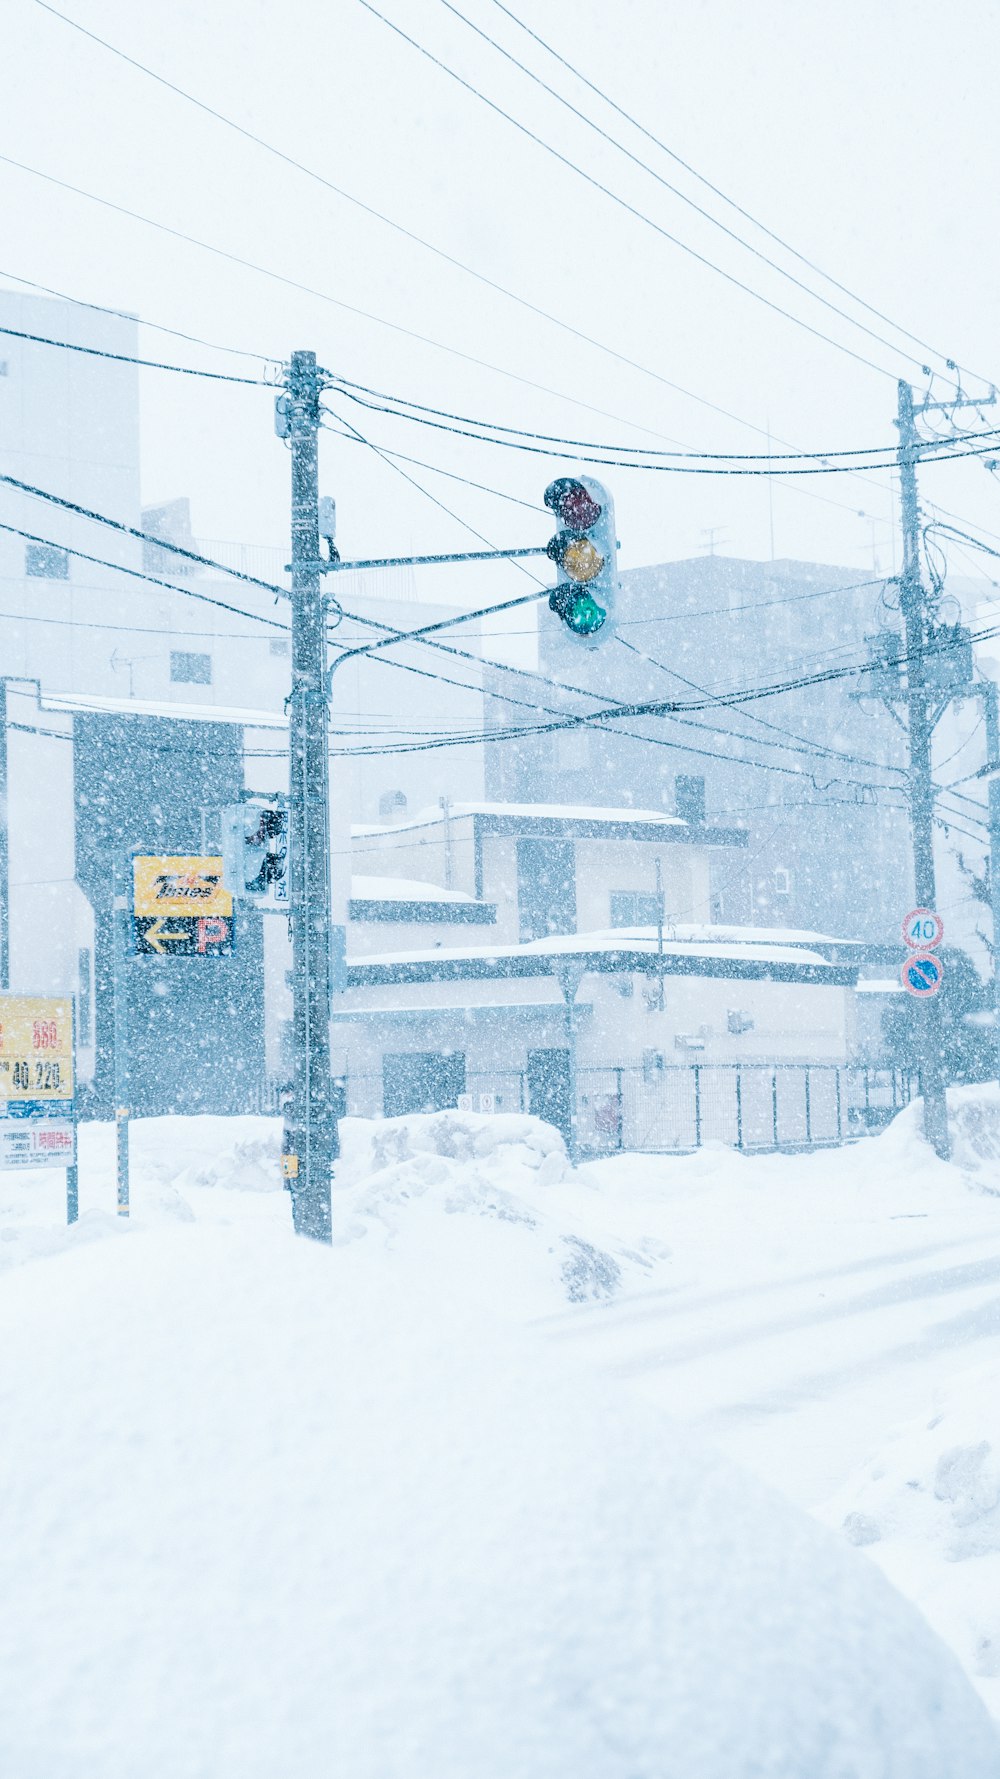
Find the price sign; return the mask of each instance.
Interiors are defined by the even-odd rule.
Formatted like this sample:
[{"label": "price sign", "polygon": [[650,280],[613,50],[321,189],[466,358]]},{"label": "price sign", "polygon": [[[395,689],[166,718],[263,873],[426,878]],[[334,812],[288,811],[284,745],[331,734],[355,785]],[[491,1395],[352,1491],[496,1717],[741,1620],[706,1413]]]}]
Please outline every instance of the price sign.
[{"label": "price sign", "polygon": [[943,936],[943,921],[938,913],[923,907],[919,907],[912,910],[906,915],[902,924],[902,932],[905,943],[913,950],[928,951],[936,949],[941,943]]},{"label": "price sign", "polygon": [[0,995],[0,1099],[8,1116],[12,1107],[72,1101],[74,1092],[72,1001],[68,998],[57,999]]},{"label": "price sign", "polygon": [[72,1166],[75,1161],[73,1017],[71,998],[59,998],[0,995],[0,1168]]}]

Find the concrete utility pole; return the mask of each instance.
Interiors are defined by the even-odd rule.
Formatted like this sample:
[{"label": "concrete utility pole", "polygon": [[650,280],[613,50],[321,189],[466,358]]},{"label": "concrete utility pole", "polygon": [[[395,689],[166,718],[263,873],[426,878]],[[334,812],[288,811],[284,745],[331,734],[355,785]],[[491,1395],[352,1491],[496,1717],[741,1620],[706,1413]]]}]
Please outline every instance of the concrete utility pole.
[{"label": "concrete utility pole", "polygon": [[[930,639],[930,620],[920,564],[920,521],[916,473],[919,447],[911,385],[901,380],[898,385],[898,465],[900,485],[903,562],[901,580],[901,608],[904,621],[910,766],[909,785],[916,904],[934,910],[936,898],[933,846],[934,795],[931,754],[932,720],[925,651]],[[949,1144],[940,1001],[932,996],[916,1012],[921,1038],[920,1068],[924,1105],[924,1134],[940,1157],[948,1158]]]},{"label": "concrete utility pole", "polygon": [[989,774],[988,794],[989,850],[989,884],[992,921],[992,978],[994,1013],[994,1073],[1000,1080],[1000,695],[997,684],[991,679],[982,680],[979,688],[984,708],[986,735],[987,770]]},{"label": "concrete utility pole", "polygon": [[289,703],[290,756],[289,827],[294,1064],[288,1166],[295,1232],[328,1243],[332,1238],[331,1193],[333,1162],[339,1153],[330,1053],[331,931],[328,732],[326,666],[326,604],[323,592],[319,534],[318,447],[320,378],[314,352],[297,351],[286,371],[283,415],[291,450],[292,687]]}]

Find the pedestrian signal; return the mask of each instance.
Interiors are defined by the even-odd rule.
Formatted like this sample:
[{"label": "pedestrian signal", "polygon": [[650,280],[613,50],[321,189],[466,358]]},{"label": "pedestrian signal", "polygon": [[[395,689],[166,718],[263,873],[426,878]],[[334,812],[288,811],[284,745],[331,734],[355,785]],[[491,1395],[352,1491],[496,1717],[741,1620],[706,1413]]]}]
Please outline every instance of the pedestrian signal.
[{"label": "pedestrian signal", "polygon": [[286,908],[288,903],[288,845],[289,817],[287,809],[271,804],[254,804],[246,803],[224,811],[223,853],[226,884],[234,898],[260,906]]}]

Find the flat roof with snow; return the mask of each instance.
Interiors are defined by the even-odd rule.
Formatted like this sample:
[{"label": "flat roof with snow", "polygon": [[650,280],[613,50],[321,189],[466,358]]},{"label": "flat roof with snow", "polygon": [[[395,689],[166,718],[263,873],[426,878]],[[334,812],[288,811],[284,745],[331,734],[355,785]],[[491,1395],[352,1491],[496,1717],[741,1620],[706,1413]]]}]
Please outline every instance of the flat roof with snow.
[{"label": "flat roof with snow", "polygon": [[849,964],[833,963],[810,948],[762,942],[757,937],[745,943],[705,939],[685,942],[665,939],[661,952],[655,930],[611,929],[584,934],[558,935],[519,944],[434,947],[387,952],[348,959],[349,987],[424,980],[518,977],[555,974],[559,959],[574,957],[586,960],[585,967],[594,974],[627,971],[649,973],[659,969],[661,957],[664,971],[670,974],[760,978],[853,987],[858,971]]},{"label": "flat roof with snow", "polygon": [[693,825],[667,812],[639,808],[538,803],[453,802],[446,811],[432,805],[397,823],[356,825],[351,829],[354,839],[392,840],[409,831],[466,821],[472,824],[473,833],[567,836],[579,838],[637,838],[702,844],[746,846],[748,838],[746,829]]}]

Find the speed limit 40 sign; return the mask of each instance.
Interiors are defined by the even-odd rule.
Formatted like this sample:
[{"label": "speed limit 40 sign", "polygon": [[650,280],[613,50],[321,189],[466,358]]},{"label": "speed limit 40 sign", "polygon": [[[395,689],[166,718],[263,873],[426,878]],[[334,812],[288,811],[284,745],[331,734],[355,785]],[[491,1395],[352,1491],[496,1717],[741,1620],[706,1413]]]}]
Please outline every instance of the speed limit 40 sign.
[{"label": "speed limit 40 sign", "polygon": [[902,932],[905,943],[913,950],[923,952],[935,950],[941,943],[943,936],[943,922],[939,914],[927,908],[917,907],[909,912],[905,917],[902,924]]}]

